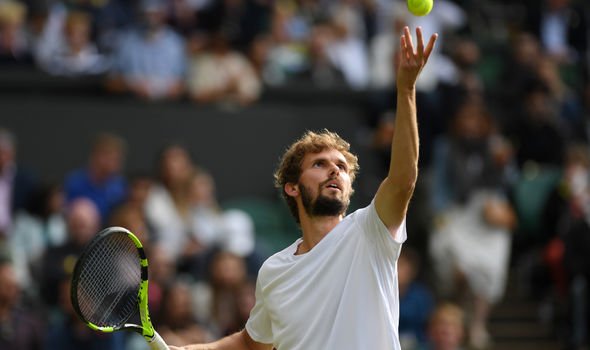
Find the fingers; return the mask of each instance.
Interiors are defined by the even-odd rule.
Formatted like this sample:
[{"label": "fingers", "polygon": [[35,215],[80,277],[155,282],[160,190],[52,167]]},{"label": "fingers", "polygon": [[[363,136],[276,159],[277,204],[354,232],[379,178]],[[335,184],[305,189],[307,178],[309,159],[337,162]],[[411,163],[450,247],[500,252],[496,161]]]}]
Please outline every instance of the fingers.
[{"label": "fingers", "polygon": [[414,47],[411,33],[408,26],[405,26],[404,29],[404,35],[409,53],[414,54]]},{"label": "fingers", "polygon": [[410,31],[409,27],[407,25],[403,30],[403,34],[401,37],[401,45],[403,57],[409,60],[413,58],[417,63],[425,63],[430,55],[434,47],[436,41],[438,37],[438,33],[431,36],[427,45],[425,49],[424,44],[423,34],[421,26],[416,28],[417,44],[417,50],[415,50],[414,45]]},{"label": "fingers", "polygon": [[417,39],[418,43],[418,49],[417,54],[419,62],[423,62],[422,61],[424,58],[424,44],[422,31],[421,27],[417,27],[416,30]]},{"label": "fingers", "polygon": [[438,36],[437,32],[430,37],[430,38],[424,53],[424,57],[425,61],[427,61],[434,47],[436,41],[438,37]]}]

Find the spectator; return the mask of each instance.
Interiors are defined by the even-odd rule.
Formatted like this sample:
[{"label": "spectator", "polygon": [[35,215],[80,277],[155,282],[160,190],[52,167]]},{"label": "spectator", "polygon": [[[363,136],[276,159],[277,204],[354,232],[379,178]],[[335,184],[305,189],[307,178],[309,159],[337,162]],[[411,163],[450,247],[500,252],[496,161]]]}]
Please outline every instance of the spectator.
[{"label": "spectator", "polygon": [[42,69],[53,75],[66,76],[95,75],[106,73],[110,64],[109,58],[99,52],[95,44],[91,41],[92,17],[84,12],[68,11],[63,4],[56,4],[51,9],[42,34],[37,43],[36,57],[37,63]]},{"label": "spectator", "polygon": [[115,43],[118,31],[128,26],[132,20],[137,1],[119,0],[89,1],[91,0],[66,0],[62,2],[71,10],[77,12],[83,12],[89,15],[91,18],[92,29],[91,29],[93,41],[95,41],[101,52],[111,53]]},{"label": "spectator", "polygon": [[463,311],[457,306],[451,303],[441,303],[434,310],[429,322],[428,329],[430,344],[429,350],[461,350],[464,336],[464,330],[465,324]]},{"label": "spectator", "polygon": [[13,215],[18,211],[24,208],[35,186],[35,181],[32,175],[26,169],[16,164],[16,140],[12,133],[6,129],[0,128],[0,242],[9,234],[12,225]]},{"label": "spectator", "polygon": [[213,32],[222,31],[226,33],[231,47],[243,52],[247,52],[254,39],[267,30],[274,2],[270,1],[234,0],[223,0],[221,1],[205,1],[205,5],[201,8],[198,14],[201,21],[201,27],[209,32]]},{"label": "spectator", "polygon": [[558,61],[562,63],[571,63],[579,60],[583,60],[588,43],[588,17],[582,6],[578,6],[575,1],[567,0],[547,0],[543,1],[526,1],[526,28],[537,36],[547,52]]},{"label": "spectator", "polygon": [[127,186],[126,181],[121,174],[125,153],[125,144],[124,140],[114,134],[102,133],[95,137],[90,153],[87,166],[73,171],[66,178],[64,185],[67,201],[70,202],[77,198],[82,197],[88,198],[93,201],[99,210],[102,223],[106,223],[113,208],[122,202],[126,195]]},{"label": "spectator", "polygon": [[91,329],[75,314],[71,301],[70,293],[71,291],[71,271],[62,270],[56,283],[57,300],[58,302],[57,307],[53,308],[47,330],[46,340],[44,349],[50,350],[54,349],[67,350],[78,350],[82,349],[87,350],[125,350],[125,333],[121,332],[116,332],[109,334],[102,334]]},{"label": "spectator", "polygon": [[64,214],[64,193],[59,185],[44,185],[38,187],[33,193],[24,210],[19,211],[16,215],[9,239],[15,269],[20,285],[24,287],[26,292],[36,297],[38,290],[38,284],[41,260],[47,249],[63,245],[66,239],[66,226]]},{"label": "spectator", "polygon": [[147,223],[146,218],[142,211],[138,210],[137,208],[133,208],[129,206],[119,206],[113,213],[109,222],[111,226],[120,226],[125,228],[134,233],[141,242],[146,250],[149,250],[152,243],[151,236]]},{"label": "spectator", "polygon": [[189,285],[177,281],[169,286],[164,293],[162,307],[160,314],[158,325],[158,329],[162,336],[169,345],[180,345],[188,343],[201,343],[211,341],[212,337],[208,330],[197,322],[197,320],[193,312],[193,308],[190,289]]},{"label": "spectator", "polygon": [[152,314],[157,315],[159,314],[162,308],[164,290],[173,284],[174,280],[176,277],[176,266],[174,261],[169,257],[161,246],[155,245],[151,245],[146,252],[150,263],[149,272],[149,285],[148,294],[149,309]]},{"label": "spectator", "polygon": [[197,283],[195,287],[195,306],[200,320],[209,320],[216,333],[216,337],[227,335],[240,330],[245,326],[243,316],[243,312],[248,306],[247,289],[243,289],[244,285],[248,282],[246,264],[243,258],[229,252],[218,251],[213,257],[209,266],[209,274],[208,283],[202,282]]},{"label": "spectator", "polygon": [[30,44],[26,30],[26,22],[27,9],[25,5],[20,2],[12,0],[0,1],[0,64],[13,63],[24,63],[28,64],[32,62],[30,51]]},{"label": "spectator", "polygon": [[503,68],[500,74],[500,79],[501,83],[497,92],[500,98],[501,104],[507,107],[499,117],[502,128],[508,131],[514,129],[516,122],[520,117],[519,113],[527,90],[537,78],[535,71],[543,54],[538,39],[529,33],[520,32],[514,35],[510,43],[507,54],[502,65]]},{"label": "spectator", "polygon": [[[366,45],[365,44],[365,32],[364,19],[361,15],[360,7],[360,3],[343,1],[339,1],[332,4],[329,21],[327,29],[325,45],[321,54],[325,56],[330,65],[340,73],[349,87],[359,90],[365,88],[369,82],[369,65]],[[322,84],[322,77],[316,69],[315,75],[317,84]]]},{"label": "spectator", "polygon": [[239,210],[234,209],[225,211],[220,208],[217,202],[215,191],[215,185],[213,177],[203,170],[198,170],[192,178],[190,191],[191,195],[192,215],[192,232],[197,241],[207,249],[219,248],[225,251],[231,252],[241,257],[246,257],[253,253],[255,244],[254,229],[254,224],[251,218],[245,213]]},{"label": "spectator", "polygon": [[479,102],[467,101],[457,110],[449,135],[438,140],[435,147],[433,192],[432,197],[435,216],[434,229],[430,241],[430,250],[437,279],[436,285],[446,297],[456,296],[463,289],[456,285],[464,281],[468,292],[461,296],[462,301],[473,305],[473,313],[470,317],[469,339],[472,346],[478,349],[486,347],[490,341],[487,329],[487,321],[491,305],[502,298],[506,281],[511,241],[510,233],[516,223],[516,216],[507,198],[507,194],[511,165],[511,150],[501,135],[495,132],[491,117]]},{"label": "spectator", "polygon": [[114,226],[121,226],[126,228],[136,234],[147,250],[149,250],[155,238],[147,218],[144,208],[153,182],[152,178],[146,175],[133,175],[129,182],[129,186],[126,197],[123,202],[113,212],[110,219],[110,223]]},{"label": "spectator", "polygon": [[166,25],[166,3],[162,0],[140,0],[141,23],[122,33],[118,45],[115,49],[114,66],[107,87],[114,92],[128,92],[145,99],[172,99],[179,98],[184,91],[183,80],[186,71],[185,50],[185,44],[183,38]]},{"label": "spectator", "polygon": [[553,189],[547,200],[543,213],[543,231],[542,249],[538,260],[543,260],[543,265],[534,276],[533,284],[534,296],[544,297],[544,306],[559,305],[567,305],[566,322],[560,319],[553,308],[545,308],[552,311],[547,317],[563,327],[565,343],[573,349],[580,349],[587,345],[589,338],[588,320],[590,320],[590,311],[587,301],[588,286],[590,281],[590,264],[588,258],[590,251],[590,155],[587,144],[573,144],[568,147],[561,183]]},{"label": "spectator", "polygon": [[145,203],[145,211],[148,223],[153,230],[155,240],[164,250],[167,255],[177,263],[182,263],[181,259],[189,259],[200,251],[200,246],[190,238],[190,213],[189,188],[194,166],[188,151],[180,145],[169,145],[161,152],[158,165],[159,181],[152,186]]},{"label": "spectator", "polygon": [[538,78],[547,88],[549,93],[549,97],[557,114],[557,123],[562,125],[567,138],[569,139],[576,134],[578,128],[582,127],[581,113],[582,107],[581,101],[573,89],[567,85],[560,75],[560,69],[556,60],[548,55],[542,55],[539,59],[536,69],[536,74]]},{"label": "spectator", "polygon": [[427,326],[430,315],[434,307],[434,300],[432,294],[426,285],[418,280],[418,276],[420,269],[420,257],[417,252],[410,247],[404,247],[398,260],[398,277],[400,301],[400,313],[399,328],[400,340],[403,349],[407,350],[416,349],[423,349],[427,342]]},{"label": "spectator", "polygon": [[190,61],[188,86],[191,97],[199,103],[218,103],[242,106],[250,104],[259,98],[261,90],[261,83],[253,67],[245,56],[230,47],[228,39],[224,33],[220,31],[211,35],[208,49],[193,56]]},{"label": "spectator", "polygon": [[523,105],[520,115],[516,118],[513,129],[507,131],[516,149],[516,155],[519,167],[521,168],[528,162],[533,162],[542,166],[559,167],[563,164],[563,157],[565,146],[565,131],[560,121],[558,111],[556,107],[555,101],[550,98],[548,87],[544,84],[540,82],[531,82],[527,90],[523,99]]},{"label": "spectator", "polygon": [[289,1],[277,1],[273,9],[270,29],[268,35],[259,35],[252,46],[252,59],[266,83],[270,85],[277,85],[288,83],[290,78],[295,78],[302,75],[311,68],[310,43],[314,41],[312,37],[318,32],[316,28],[326,15],[325,5],[318,2],[306,1],[293,2]]},{"label": "spectator", "polygon": [[41,278],[41,295],[45,303],[50,306],[55,306],[60,301],[56,298],[59,294],[58,287],[64,277],[64,273],[70,274],[73,270],[76,260],[86,246],[96,234],[100,227],[100,215],[97,208],[93,202],[86,198],[77,198],[69,204],[66,212],[67,232],[67,239],[64,245],[49,248],[43,258]]},{"label": "spectator", "polygon": [[11,264],[4,260],[0,260],[0,348],[14,350],[39,350],[43,349],[43,324],[39,318],[39,314],[34,314],[27,309],[20,303],[21,291],[16,274]]},{"label": "spectator", "polygon": [[379,32],[370,42],[370,87],[377,90],[385,89],[392,90],[395,85],[396,49],[399,42],[399,34],[406,24],[406,20],[403,15],[403,9],[397,4],[391,6],[388,15],[389,19],[388,23],[389,25]]},{"label": "spectator", "polygon": [[440,103],[439,120],[436,127],[436,135],[444,131],[450,122],[447,118],[454,115],[457,109],[465,99],[482,99],[486,91],[482,80],[477,69],[478,64],[480,63],[481,53],[479,46],[472,40],[465,38],[457,38],[452,44],[449,50],[452,61],[452,66],[449,66],[449,73],[445,80],[440,82],[438,89],[439,99],[445,103]]}]

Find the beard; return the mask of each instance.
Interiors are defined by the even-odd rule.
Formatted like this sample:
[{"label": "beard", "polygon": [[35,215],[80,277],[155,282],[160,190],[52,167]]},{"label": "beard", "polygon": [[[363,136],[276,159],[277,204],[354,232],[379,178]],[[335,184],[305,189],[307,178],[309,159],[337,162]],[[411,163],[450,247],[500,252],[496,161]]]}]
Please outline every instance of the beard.
[{"label": "beard", "polygon": [[317,198],[313,199],[308,188],[300,184],[301,195],[302,203],[306,212],[310,217],[327,216],[338,216],[345,213],[350,203],[349,199],[332,198],[325,196],[320,193]]}]

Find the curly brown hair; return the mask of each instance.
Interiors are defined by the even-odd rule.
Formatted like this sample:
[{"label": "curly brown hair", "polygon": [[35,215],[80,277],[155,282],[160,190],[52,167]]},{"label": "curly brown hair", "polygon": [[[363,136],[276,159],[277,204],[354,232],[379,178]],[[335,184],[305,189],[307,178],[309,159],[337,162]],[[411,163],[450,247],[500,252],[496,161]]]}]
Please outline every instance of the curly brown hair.
[{"label": "curly brown hair", "polygon": [[349,175],[352,183],[357,175],[359,168],[358,160],[357,156],[350,152],[350,144],[343,139],[337,134],[326,129],[318,132],[310,131],[306,132],[286,150],[282,157],[279,165],[274,174],[275,186],[281,190],[282,195],[297,223],[300,223],[299,216],[295,199],[287,194],[284,189],[285,184],[290,183],[297,183],[301,174],[301,165],[306,154],[311,153],[319,153],[328,149],[333,149],[342,153],[348,163]]}]

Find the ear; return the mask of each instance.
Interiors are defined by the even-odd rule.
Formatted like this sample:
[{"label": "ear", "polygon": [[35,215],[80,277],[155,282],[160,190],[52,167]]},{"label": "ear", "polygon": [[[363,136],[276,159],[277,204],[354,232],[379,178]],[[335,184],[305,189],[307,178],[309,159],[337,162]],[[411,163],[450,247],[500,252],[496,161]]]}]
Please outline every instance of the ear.
[{"label": "ear", "polygon": [[284,186],[284,190],[286,194],[292,197],[295,197],[300,194],[299,193],[298,185],[294,183],[286,183]]}]

